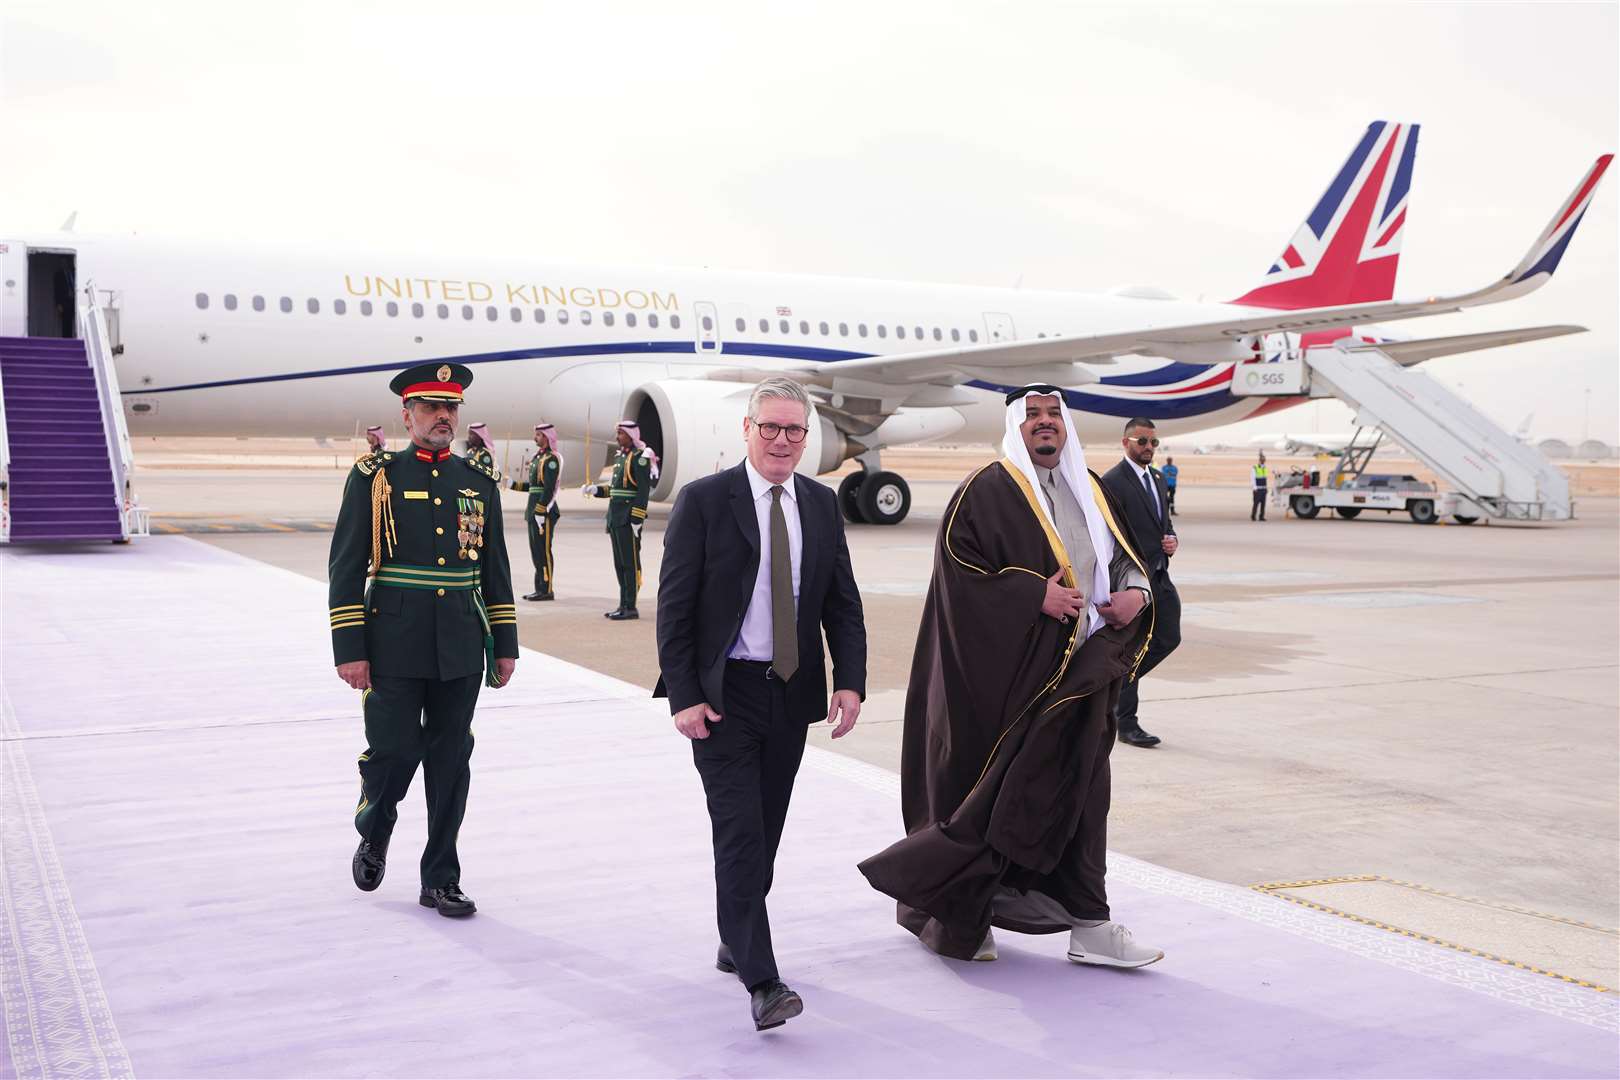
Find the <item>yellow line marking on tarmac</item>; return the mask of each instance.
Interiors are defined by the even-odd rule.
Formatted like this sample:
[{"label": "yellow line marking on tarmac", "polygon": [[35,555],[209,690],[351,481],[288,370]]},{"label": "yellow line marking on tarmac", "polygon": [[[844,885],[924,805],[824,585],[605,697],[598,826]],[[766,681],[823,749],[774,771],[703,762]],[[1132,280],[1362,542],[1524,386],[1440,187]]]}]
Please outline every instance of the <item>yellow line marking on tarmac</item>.
[{"label": "yellow line marking on tarmac", "polygon": [[1281,890],[1319,886],[1372,882],[1396,885],[1429,894],[1556,922],[1613,936],[1620,936],[1619,930],[1521,907],[1453,893],[1415,883],[1373,874],[1251,884],[1251,889],[1309,909],[1337,916],[1363,925],[1397,934],[1603,993],[1614,994],[1614,988],[1566,975],[1482,950],[1375,920],[1289,894]]}]

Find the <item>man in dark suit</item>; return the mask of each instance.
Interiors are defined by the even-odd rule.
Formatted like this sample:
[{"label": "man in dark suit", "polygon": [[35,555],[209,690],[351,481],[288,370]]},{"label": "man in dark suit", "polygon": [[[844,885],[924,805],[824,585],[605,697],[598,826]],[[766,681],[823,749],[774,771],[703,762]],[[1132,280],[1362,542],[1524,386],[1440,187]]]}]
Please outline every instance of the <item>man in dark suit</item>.
[{"label": "man in dark suit", "polygon": [[[807,437],[811,403],[803,387],[789,379],[773,378],[760,383],[751,395],[743,427],[748,456],[742,464],[691,483],[679,494],[666,530],[657,604],[657,636],[661,674],[654,696],[667,696],[676,728],[691,741],[712,824],[720,945],[715,966],[736,974],[750,992],[752,1017],[759,1031],[778,1026],[803,1011],[802,999],[778,978],[765,900],[808,725],[824,716],[838,739],[854,726],[864,700],[866,648],[863,614],[835,494],[820,483],[794,474]],[[823,630],[833,664],[833,691],[829,705],[822,647]]]},{"label": "man in dark suit", "polygon": [[1163,477],[1151,464],[1159,443],[1152,420],[1137,417],[1127,423],[1122,441],[1126,457],[1103,476],[1103,483],[1125,511],[1129,531],[1138,551],[1148,560],[1153,603],[1157,611],[1152,640],[1134,679],[1125,681],[1115,712],[1120,741],[1137,747],[1152,747],[1162,740],[1142,729],[1137,716],[1140,681],[1180,644],[1181,601],[1168,573],[1169,560],[1177,550],[1178,540],[1169,512],[1169,494]]}]

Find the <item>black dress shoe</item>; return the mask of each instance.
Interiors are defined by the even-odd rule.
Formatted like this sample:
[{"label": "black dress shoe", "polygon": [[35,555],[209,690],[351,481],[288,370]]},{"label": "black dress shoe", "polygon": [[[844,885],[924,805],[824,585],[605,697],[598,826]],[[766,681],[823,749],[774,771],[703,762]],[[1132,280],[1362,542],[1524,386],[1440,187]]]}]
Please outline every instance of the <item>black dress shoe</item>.
[{"label": "black dress shoe", "polygon": [[1139,747],[1153,747],[1161,743],[1160,737],[1151,734],[1139,727],[1121,729],[1118,736],[1119,740],[1128,744]]},{"label": "black dress shoe", "polygon": [[550,593],[545,593],[535,592],[533,593],[524,595],[523,599],[527,601],[550,601],[555,599],[554,594]]},{"label": "black dress shoe", "polygon": [[469,916],[477,910],[473,901],[462,892],[458,884],[452,883],[446,886],[430,889],[424,888],[419,897],[419,902],[422,906],[436,908],[443,917],[462,917]]},{"label": "black dress shoe", "polygon": [[737,969],[731,951],[727,945],[723,943],[718,946],[715,964],[716,969],[724,973],[737,974]]},{"label": "black dress shoe", "polygon": [[616,621],[631,620],[639,619],[639,613],[637,609],[633,608],[622,608],[605,615],[608,619]]},{"label": "black dress shoe", "polygon": [[379,887],[385,872],[386,864],[387,840],[377,843],[362,840],[353,857],[351,866],[354,883],[363,891],[372,891]]},{"label": "black dress shoe", "polygon": [[786,986],[780,979],[773,978],[758,985],[751,992],[751,1011],[757,1030],[761,1031],[783,1025],[787,1020],[799,1016],[803,1011],[803,1002],[799,995]]}]

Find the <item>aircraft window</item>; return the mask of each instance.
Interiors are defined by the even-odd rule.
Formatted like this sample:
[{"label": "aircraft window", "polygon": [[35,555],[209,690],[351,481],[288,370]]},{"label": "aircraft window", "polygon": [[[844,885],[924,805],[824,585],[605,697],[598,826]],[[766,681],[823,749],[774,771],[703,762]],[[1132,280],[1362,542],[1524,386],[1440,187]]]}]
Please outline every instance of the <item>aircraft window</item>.
[{"label": "aircraft window", "polygon": [[285,296],[280,298],[278,306],[283,313],[291,313],[293,306],[291,298]]},{"label": "aircraft window", "polygon": [[237,297],[233,294],[225,294],[223,298],[224,305],[227,310],[233,311],[237,309]]},{"label": "aircraft window", "polygon": [[582,325],[589,325],[592,321],[592,312],[588,309],[579,312],[579,320]]},{"label": "aircraft window", "polygon": [[559,309],[557,316],[557,321],[562,324],[567,324],[569,321],[569,313],[567,309]]},{"label": "aircraft window", "polygon": [[492,305],[486,308],[486,316],[487,320],[492,322],[497,321],[499,314],[498,309]]},{"label": "aircraft window", "polygon": [[809,331],[809,325],[807,321],[801,320],[799,324],[799,330],[801,334],[808,335]]},{"label": "aircraft window", "polygon": [[903,340],[906,336],[906,328],[902,325],[896,326],[896,337]]},{"label": "aircraft window", "polygon": [[787,319],[782,319],[779,323],[780,331],[785,334],[790,332],[790,325]]},{"label": "aircraft window", "polygon": [[346,313],[347,308],[346,301],[342,299],[335,299],[332,304],[332,308],[335,314],[342,315]]},{"label": "aircraft window", "polygon": [[1045,332],[1038,332],[1038,339],[1044,339],[1046,336]]},{"label": "aircraft window", "polygon": [[390,301],[386,305],[386,312],[389,317],[397,317],[399,312],[398,302]]},{"label": "aircraft window", "polygon": [[412,316],[418,319],[424,317],[425,309],[421,303],[417,302],[412,304],[411,308]]},{"label": "aircraft window", "polygon": [[960,333],[959,329],[953,328],[951,331],[951,340],[954,342],[960,342]]},{"label": "aircraft window", "polygon": [[523,315],[521,309],[515,306],[511,308],[509,313],[511,321],[515,323],[523,321]]},{"label": "aircraft window", "polygon": [[819,333],[823,336],[827,336],[830,332],[828,322],[823,321],[818,324]]},{"label": "aircraft window", "polygon": [[659,317],[655,314],[648,314],[648,326],[651,328],[657,328],[659,325]]},{"label": "aircraft window", "polygon": [[205,293],[200,292],[195,295],[196,306],[202,310],[206,310],[209,305],[209,296]]},{"label": "aircraft window", "polygon": [[257,295],[252,298],[252,306],[255,311],[261,312],[265,310],[265,301],[263,297]]},{"label": "aircraft window", "polygon": [[740,317],[735,320],[736,330],[743,333],[746,329],[746,320]]},{"label": "aircraft window", "polygon": [[759,321],[759,329],[761,333],[769,333],[769,321],[762,317]]},{"label": "aircraft window", "polygon": [[883,324],[877,324],[876,327],[877,336],[880,338],[887,338],[887,327]]},{"label": "aircraft window", "polygon": [[863,338],[867,337],[868,331],[867,325],[861,322],[857,327],[858,335]]},{"label": "aircraft window", "polygon": [[310,298],[306,302],[306,308],[309,314],[318,314],[320,310],[320,303],[318,299]]},{"label": "aircraft window", "polygon": [[448,305],[440,303],[436,307],[436,314],[439,319],[447,319],[449,316],[449,310]]},{"label": "aircraft window", "polygon": [[611,311],[607,311],[603,313],[602,320],[603,324],[607,326],[612,326],[615,322],[615,314]]},{"label": "aircraft window", "polygon": [[680,316],[672,314],[669,319],[670,326],[675,329],[679,329],[681,325]]},{"label": "aircraft window", "polygon": [[924,332],[922,327],[914,327],[914,336],[919,340],[924,339]]},{"label": "aircraft window", "polygon": [[976,343],[978,340],[978,335],[976,329],[969,329],[969,340]]},{"label": "aircraft window", "polygon": [[841,321],[838,325],[838,332],[841,337],[847,337],[849,333],[848,324]]},{"label": "aircraft window", "polygon": [[544,323],[546,320],[546,314],[544,308],[535,308],[533,314],[533,318],[536,323]]},{"label": "aircraft window", "polygon": [[462,316],[464,320],[470,320],[473,318],[474,314],[473,308],[469,305],[463,305],[461,309]]},{"label": "aircraft window", "polygon": [[367,300],[363,300],[360,305],[360,311],[363,316],[370,316],[373,312],[373,306],[371,301]]},{"label": "aircraft window", "polygon": [[637,324],[637,315],[633,312],[629,312],[625,314],[625,324],[629,327],[635,327]]},{"label": "aircraft window", "polygon": [[942,332],[940,328],[936,327],[933,330],[933,339],[937,341],[942,341]]},{"label": "aircraft window", "polygon": [[714,327],[712,318],[707,315],[703,315],[701,321],[702,329],[706,331],[712,331]]}]

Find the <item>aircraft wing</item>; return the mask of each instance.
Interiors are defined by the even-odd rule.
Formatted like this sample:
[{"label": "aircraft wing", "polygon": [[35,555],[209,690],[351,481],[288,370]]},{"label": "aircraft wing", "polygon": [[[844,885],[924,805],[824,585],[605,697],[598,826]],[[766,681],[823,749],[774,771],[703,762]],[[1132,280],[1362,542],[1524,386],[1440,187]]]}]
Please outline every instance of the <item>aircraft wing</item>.
[{"label": "aircraft wing", "polygon": [[[786,369],[806,375],[830,375],[875,386],[955,385],[967,378],[989,378],[995,381],[1086,381],[1073,365],[1096,365],[1121,355],[1169,355],[1189,364],[1201,345],[1215,355],[1223,345],[1248,349],[1264,335],[1390,322],[1451,313],[1525,296],[1551,279],[1613,155],[1603,155],[1594,163],[1519,263],[1503,277],[1481,288],[1453,295],[1292,310],[1236,310],[1232,316],[1220,320],[1190,323],[1136,326],[1092,334],[950,348],[827,362],[801,362]],[[1212,364],[1235,360],[1229,350]],[[1023,378],[1030,375],[1053,374],[1062,378]]]},{"label": "aircraft wing", "polygon": [[1587,328],[1574,325],[1555,325],[1549,326],[1477,333],[1407,341],[1357,345],[1340,345],[1348,352],[1376,351],[1387,355],[1403,366],[1412,366],[1434,358],[1583,332]]}]

